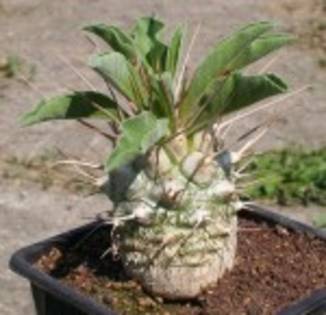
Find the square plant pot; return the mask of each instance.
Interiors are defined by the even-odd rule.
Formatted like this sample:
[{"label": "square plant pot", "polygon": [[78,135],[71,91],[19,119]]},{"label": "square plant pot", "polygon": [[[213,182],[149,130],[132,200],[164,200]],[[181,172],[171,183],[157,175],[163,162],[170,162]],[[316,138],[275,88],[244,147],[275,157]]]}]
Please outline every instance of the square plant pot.
[{"label": "square plant pot", "polygon": [[[62,283],[57,279],[37,269],[34,264],[41,256],[49,251],[54,246],[70,246],[76,243],[92,231],[100,223],[96,222],[81,227],[18,250],[12,257],[10,262],[10,266],[13,271],[28,279],[30,283],[36,309],[37,315],[120,315],[106,306],[98,303],[93,299]],[[249,210],[242,210],[239,215],[244,215],[253,219],[257,219],[272,225],[279,225],[293,231],[305,233],[326,241],[326,232],[293,220],[269,210],[258,206],[254,206]],[[308,297],[301,300],[282,309],[277,315],[326,315],[326,283],[325,288],[317,290]]]}]

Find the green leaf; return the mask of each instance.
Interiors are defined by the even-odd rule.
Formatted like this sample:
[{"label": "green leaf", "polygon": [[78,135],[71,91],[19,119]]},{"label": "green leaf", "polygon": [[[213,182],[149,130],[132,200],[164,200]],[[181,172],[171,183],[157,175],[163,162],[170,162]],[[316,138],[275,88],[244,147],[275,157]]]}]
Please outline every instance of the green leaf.
[{"label": "green leaf", "polygon": [[174,99],[172,87],[173,83],[172,81],[172,77],[170,72],[165,72],[159,75],[154,75],[150,77],[151,81],[152,98],[151,101],[151,111],[158,117],[167,117],[170,123],[170,127],[171,126],[173,130],[175,126],[175,116]]},{"label": "green leaf", "polygon": [[287,91],[287,84],[274,74],[269,74],[254,76],[244,76],[239,73],[235,73],[232,77],[233,86],[232,91],[228,99],[223,105],[222,113],[227,113],[238,110],[251,105],[266,98],[282,93]]},{"label": "green leaf", "polygon": [[293,38],[287,35],[275,35],[277,34],[263,35],[272,29],[273,24],[267,22],[259,22],[246,26],[238,31],[218,44],[198,67],[192,80],[185,96],[181,104],[181,116],[188,118],[194,108],[198,107],[198,103],[208,87],[212,86],[215,81],[220,80],[227,76],[235,70],[242,68],[262,57],[274,50],[290,42]]},{"label": "green leaf", "polygon": [[164,26],[164,24],[160,21],[152,17],[143,17],[137,21],[135,26],[132,32],[132,35],[139,48],[143,51],[144,55],[145,55],[149,52],[152,47],[153,41],[158,40],[158,37],[160,33]]},{"label": "green leaf", "polygon": [[211,95],[205,96],[202,106],[206,106],[206,109],[197,121],[201,128],[204,128],[211,123],[216,120],[216,118],[224,114],[239,110],[244,108],[264,99],[287,91],[287,84],[274,74],[269,74],[254,76],[244,76],[240,73],[234,73],[233,75],[223,81],[216,84],[215,89],[217,91],[211,91]]},{"label": "green leaf", "polygon": [[122,134],[116,146],[110,155],[106,163],[106,167],[109,172],[124,165],[136,158],[138,156],[145,153],[162,138],[168,133],[168,119],[157,119],[151,112],[143,112],[137,116],[127,120],[122,123]]},{"label": "green leaf", "polygon": [[137,105],[141,108],[146,107],[148,100],[148,95],[140,76],[136,70],[121,53],[115,52],[110,52],[112,53],[97,55],[91,57],[90,62],[90,66],[96,70],[121,93],[130,101]]},{"label": "green leaf", "polygon": [[160,73],[164,71],[167,52],[167,46],[164,44],[160,42],[156,41],[155,40],[152,48],[147,55],[147,61],[148,63],[154,71],[156,73]]},{"label": "green leaf", "polygon": [[84,27],[84,31],[85,30],[94,34],[98,36],[108,44],[114,51],[119,52],[125,56],[132,64],[136,60],[137,56],[135,49],[133,45],[133,41],[131,37],[127,34],[118,28],[114,26],[109,26],[101,23],[99,24],[95,24]]},{"label": "green leaf", "polygon": [[283,33],[268,33],[261,36],[254,41],[239,54],[239,56],[232,61],[227,67],[231,70],[236,70],[256,61],[257,60],[278,49],[294,41],[295,37],[291,35]]},{"label": "green leaf", "polygon": [[179,59],[182,41],[183,33],[181,28],[178,28],[175,32],[171,40],[171,42],[168,48],[165,67],[166,71],[168,71],[174,76],[176,72]]},{"label": "green leaf", "polygon": [[141,56],[145,65],[149,64],[152,69],[156,72],[162,71],[164,66],[167,50],[167,46],[159,40],[159,36],[164,26],[162,22],[152,17],[145,17],[138,20],[132,32],[132,36],[134,40],[134,45]]},{"label": "green leaf", "polygon": [[[116,120],[118,116],[117,112],[118,104],[106,95],[97,92],[89,91],[84,92],[76,92],[68,95],[58,96],[52,98],[48,100],[43,100],[31,111],[27,113],[21,118],[21,122],[26,126],[50,120],[67,119],[94,118],[100,118],[111,117]],[[103,110],[99,110],[100,106]]]}]

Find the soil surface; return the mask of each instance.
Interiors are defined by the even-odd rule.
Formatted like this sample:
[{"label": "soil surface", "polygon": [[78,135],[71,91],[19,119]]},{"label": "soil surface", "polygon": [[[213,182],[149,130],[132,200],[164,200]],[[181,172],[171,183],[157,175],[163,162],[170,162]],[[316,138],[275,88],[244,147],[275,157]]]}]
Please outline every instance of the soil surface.
[{"label": "soil surface", "polygon": [[274,315],[284,307],[300,299],[309,295],[312,291],[326,286],[326,242],[308,235],[291,231],[279,226],[268,225],[264,222],[259,222],[249,218],[240,218],[238,237],[239,244],[235,267],[222,278],[215,286],[208,289],[196,300],[183,303],[169,303],[146,295],[138,284],[128,278],[124,273],[120,261],[109,255],[101,259],[102,254],[109,248],[108,235],[107,229],[103,228],[87,239],[71,248],[52,248],[49,253],[41,257],[37,263],[38,268],[58,278],[63,282],[80,290],[123,315],[155,314],[160,315],[224,315],[228,314],[239,315]]},{"label": "soil surface", "polygon": [[[191,54],[191,69],[199,61],[210,46],[227,33],[248,22],[259,20],[273,20],[280,24],[280,28],[296,33],[299,37],[297,44],[277,54],[275,61],[267,70],[277,73],[288,80],[292,90],[311,83],[312,88],[276,107],[281,118],[259,145],[257,150],[274,149],[294,144],[315,148],[326,145],[326,110],[325,106],[326,94],[325,84],[326,80],[324,41],[325,0],[234,0],[230,1],[214,0],[146,0],[142,1],[122,0],[81,0],[65,1],[39,0],[0,0],[0,203],[0,314],[13,315],[34,313],[27,282],[8,270],[9,256],[18,248],[78,225],[111,207],[107,198],[97,195],[85,197],[75,191],[60,189],[62,179],[53,173],[39,178],[33,171],[26,172],[11,162],[9,172],[7,160],[32,160],[39,157],[46,150],[58,147],[70,157],[76,157],[97,163],[107,156],[110,146],[106,141],[75,123],[47,123],[26,129],[19,127],[18,118],[43,96],[55,95],[71,89],[89,89],[62,60],[63,55],[100,90],[104,90],[104,85],[85,65],[89,54],[93,52],[93,47],[80,30],[83,25],[97,20],[129,27],[138,16],[155,14],[173,25],[181,23],[188,23],[190,36],[200,22],[201,29]],[[239,131],[251,127],[266,117],[266,113],[260,113],[240,123],[230,132],[230,137],[235,137]],[[23,67],[10,78],[5,64],[17,57],[23,60]],[[259,70],[271,60],[273,55],[255,66],[255,70]],[[50,182],[56,183],[57,189],[44,189]],[[307,209],[303,219],[309,222],[311,217]],[[299,212],[294,208],[294,216]],[[72,185],[64,179],[65,184]]]}]

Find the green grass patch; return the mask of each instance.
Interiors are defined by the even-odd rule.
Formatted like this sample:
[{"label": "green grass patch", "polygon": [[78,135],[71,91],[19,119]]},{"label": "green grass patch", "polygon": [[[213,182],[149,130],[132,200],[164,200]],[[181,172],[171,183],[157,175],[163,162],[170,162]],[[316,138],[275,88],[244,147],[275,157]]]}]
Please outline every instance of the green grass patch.
[{"label": "green grass patch", "polygon": [[13,54],[10,54],[4,58],[3,57],[0,61],[0,77],[3,77],[12,79],[16,78],[16,79],[20,78],[21,79],[23,78],[28,81],[33,80],[36,74],[37,68],[36,70],[36,65],[30,63],[25,59],[17,55]]},{"label": "green grass patch", "polygon": [[279,151],[274,151],[261,154],[256,157],[249,167],[249,172],[259,181],[253,185],[249,185],[245,191],[246,195],[251,199],[264,199],[276,202],[280,205],[291,205],[300,204],[307,205],[311,203],[317,204],[322,206],[326,206],[326,148],[313,151],[305,151],[301,149],[286,149]]}]

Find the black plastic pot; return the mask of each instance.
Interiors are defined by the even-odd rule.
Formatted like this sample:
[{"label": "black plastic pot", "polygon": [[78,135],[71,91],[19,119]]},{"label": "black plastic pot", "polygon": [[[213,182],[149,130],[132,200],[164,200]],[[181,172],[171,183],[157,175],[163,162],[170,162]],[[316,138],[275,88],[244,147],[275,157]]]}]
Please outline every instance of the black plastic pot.
[{"label": "black plastic pot", "polygon": [[[31,287],[36,309],[38,315],[118,315],[118,314],[88,297],[61,283],[56,279],[36,269],[33,264],[39,257],[50,249],[53,245],[61,245],[65,246],[74,244],[84,237],[100,223],[93,223],[35,244],[24,248],[16,252],[12,257],[10,263],[11,269],[30,281]],[[249,210],[240,211],[242,215],[248,216],[274,224],[278,224],[293,230],[311,234],[320,238],[326,241],[326,232],[306,225],[283,216],[257,206]],[[315,292],[311,296],[285,308],[276,315],[326,315],[326,287]]]}]

